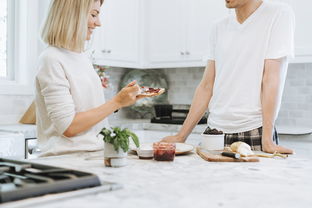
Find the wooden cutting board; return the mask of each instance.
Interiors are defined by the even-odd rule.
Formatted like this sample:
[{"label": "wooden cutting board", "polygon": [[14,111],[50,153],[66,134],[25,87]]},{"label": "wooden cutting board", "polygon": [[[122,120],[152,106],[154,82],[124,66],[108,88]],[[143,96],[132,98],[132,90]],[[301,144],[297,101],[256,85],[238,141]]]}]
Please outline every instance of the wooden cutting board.
[{"label": "wooden cutting board", "polygon": [[[197,147],[196,149],[196,153],[202,158],[205,160],[212,162],[259,162],[259,158],[257,157],[241,157],[240,159],[236,159],[228,157],[223,156],[219,154],[213,154],[209,152],[205,152],[201,150],[201,147]],[[220,152],[221,154],[221,151]]]},{"label": "wooden cutting board", "polygon": [[19,122],[23,124],[36,124],[36,113],[35,102],[33,101],[23,116],[20,120]]}]

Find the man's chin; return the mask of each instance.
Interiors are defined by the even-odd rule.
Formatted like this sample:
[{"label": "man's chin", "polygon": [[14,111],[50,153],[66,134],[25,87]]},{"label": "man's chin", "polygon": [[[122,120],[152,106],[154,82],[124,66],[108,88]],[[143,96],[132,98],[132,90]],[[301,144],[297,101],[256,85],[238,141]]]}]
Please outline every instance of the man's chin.
[{"label": "man's chin", "polygon": [[227,2],[225,6],[229,9],[236,8],[234,6],[228,3]]}]

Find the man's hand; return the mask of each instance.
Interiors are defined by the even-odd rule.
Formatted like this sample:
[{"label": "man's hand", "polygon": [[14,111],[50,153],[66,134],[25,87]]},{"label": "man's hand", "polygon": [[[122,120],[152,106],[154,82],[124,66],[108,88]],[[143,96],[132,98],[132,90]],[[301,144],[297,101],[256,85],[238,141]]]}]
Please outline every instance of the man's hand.
[{"label": "man's hand", "polygon": [[178,135],[173,135],[175,136],[168,136],[162,139],[161,142],[176,143],[184,143],[185,141],[186,140],[182,137]]},{"label": "man's hand", "polygon": [[287,154],[292,154],[294,153],[293,150],[274,144],[276,143],[270,142],[263,142],[262,145],[262,151],[269,153],[273,153],[275,152]]}]

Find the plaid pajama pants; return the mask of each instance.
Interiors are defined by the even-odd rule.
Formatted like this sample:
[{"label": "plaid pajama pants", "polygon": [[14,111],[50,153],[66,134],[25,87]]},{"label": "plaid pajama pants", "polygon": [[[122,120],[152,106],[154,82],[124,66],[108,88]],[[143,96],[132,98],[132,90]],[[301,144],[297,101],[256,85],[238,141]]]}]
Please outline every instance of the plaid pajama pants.
[{"label": "plaid pajama pants", "polygon": [[[239,133],[235,133],[225,134],[224,139],[224,145],[225,147],[229,147],[232,143],[239,141],[245,142],[246,143],[251,146],[251,149],[255,151],[261,151],[262,149],[262,127],[259,127],[259,128],[244,132]],[[279,140],[277,132],[275,128],[274,127],[273,138],[272,137],[274,143],[275,142],[277,145],[279,142]]]},{"label": "plaid pajama pants", "polygon": [[[228,134],[225,134],[224,141],[225,147],[226,147],[230,146],[233,142],[240,141],[244,142],[251,146],[251,149],[257,151],[261,151],[262,149],[262,127],[259,127],[259,128],[249,131],[245,132]],[[279,140],[277,132],[275,128],[274,127],[273,138],[272,137],[274,143],[278,144]]]}]

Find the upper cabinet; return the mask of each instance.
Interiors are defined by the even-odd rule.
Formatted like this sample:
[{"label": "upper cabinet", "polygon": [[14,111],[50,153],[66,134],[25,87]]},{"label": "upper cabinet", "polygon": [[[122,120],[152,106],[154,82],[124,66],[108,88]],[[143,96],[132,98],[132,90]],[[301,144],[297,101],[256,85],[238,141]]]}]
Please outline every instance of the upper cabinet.
[{"label": "upper cabinet", "polygon": [[[94,59],[97,64],[120,67],[141,68],[193,67],[206,65],[202,58],[207,50],[211,27],[214,21],[227,15],[229,11],[225,6],[224,1],[218,0],[105,0],[101,12],[101,18],[102,26],[96,31],[92,45],[94,52]],[[311,25],[312,15],[309,10],[312,6],[312,0],[274,0],[288,3],[293,7],[296,17],[295,50],[296,58],[290,62],[312,62],[312,29]]]},{"label": "upper cabinet", "polygon": [[[312,42],[311,38],[312,36],[312,12],[311,14],[312,1],[310,0],[273,0],[276,1],[283,2],[289,4],[292,8],[295,14],[295,19],[296,24],[295,31],[295,57],[292,61],[291,59],[290,62],[295,63],[312,63]],[[272,0],[265,0],[268,1],[274,1]]]},{"label": "upper cabinet", "polygon": [[186,36],[185,31],[185,18],[183,13],[184,7],[184,0],[161,0],[153,1],[149,0],[144,3],[144,18],[145,16],[143,36],[145,40],[144,53],[146,59],[142,61],[144,61],[144,66],[153,65],[159,66],[163,66],[168,64],[172,66],[176,66],[180,64],[184,57],[183,56],[185,49]]},{"label": "upper cabinet", "polygon": [[291,62],[304,63],[312,63],[312,38],[311,40],[312,34],[312,15],[311,11],[312,5],[312,1],[310,0],[288,0],[288,1],[292,7],[295,13],[296,18],[295,39],[295,52],[296,58]]},{"label": "upper cabinet", "polygon": [[217,0],[195,0],[158,0],[156,1],[147,1],[145,13],[146,18],[146,40],[148,56],[146,65],[161,67],[175,67],[198,66],[203,66],[206,64],[202,59],[207,49],[211,26],[215,20],[226,15],[228,10],[224,6],[224,2]]},{"label": "upper cabinet", "polygon": [[119,66],[129,67],[134,66],[138,63],[139,41],[139,1],[135,0],[105,0],[100,13],[101,27],[96,30],[92,42],[92,46],[94,50],[94,58],[96,62],[103,63],[104,65]]},{"label": "upper cabinet", "polygon": [[97,64],[121,67],[149,68],[176,67],[205,66],[206,64],[202,59],[207,49],[210,30],[213,21],[227,14],[228,10],[224,7],[224,2],[219,0],[141,0],[105,0],[101,12],[101,18],[102,26],[96,32],[93,43],[93,47],[95,50],[94,57]]}]

